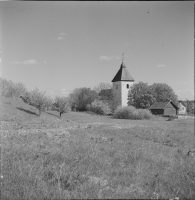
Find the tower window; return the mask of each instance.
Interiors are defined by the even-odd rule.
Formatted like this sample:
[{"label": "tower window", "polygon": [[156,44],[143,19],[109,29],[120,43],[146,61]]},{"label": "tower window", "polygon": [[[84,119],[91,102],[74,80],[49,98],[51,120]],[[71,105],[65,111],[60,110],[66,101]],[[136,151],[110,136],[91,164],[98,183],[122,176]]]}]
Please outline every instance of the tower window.
[{"label": "tower window", "polygon": [[129,89],[129,84],[127,84],[127,89]]},{"label": "tower window", "polygon": [[116,89],[118,89],[118,85],[116,85]]}]

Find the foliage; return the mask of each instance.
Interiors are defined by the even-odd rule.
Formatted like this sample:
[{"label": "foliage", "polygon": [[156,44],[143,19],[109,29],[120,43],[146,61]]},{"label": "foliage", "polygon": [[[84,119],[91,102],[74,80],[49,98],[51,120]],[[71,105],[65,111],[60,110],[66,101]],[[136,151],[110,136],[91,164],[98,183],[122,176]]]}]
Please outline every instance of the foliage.
[{"label": "foliage", "polygon": [[147,119],[151,119],[153,116],[149,110],[143,109],[136,109],[135,107],[131,106],[125,106],[123,107],[118,107],[115,111],[113,117],[119,119],[133,119],[138,120]]},{"label": "foliage", "polygon": [[136,108],[148,108],[154,103],[156,98],[154,97],[150,88],[147,83],[140,82],[138,83],[133,85],[129,91],[128,96],[128,105],[131,105],[135,107]]},{"label": "foliage", "polygon": [[81,111],[86,111],[87,109],[87,105],[92,103],[95,99],[98,99],[98,94],[93,90],[92,90],[89,88],[83,87],[85,88],[78,88],[73,91],[70,95],[70,104],[72,109],[75,109]]},{"label": "foliage", "polygon": [[42,111],[44,111],[46,106],[47,98],[45,94],[46,93],[41,91],[37,88],[35,88],[35,89],[29,92],[26,92],[24,96],[21,96],[21,97],[25,103],[26,103],[35,107],[39,110],[39,116],[40,116]]},{"label": "foliage", "polygon": [[113,86],[109,83],[99,83],[98,85],[94,87],[94,90],[99,94],[100,91],[102,90],[111,89],[112,87]]},{"label": "foliage", "polygon": [[190,101],[186,99],[187,101],[187,106],[186,110],[188,114],[189,115],[193,115],[194,113],[194,111],[192,105],[193,102]]},{"label": "foliage", "polygon": [[162,101],[172,100],[175,105],[178,105],[178,98],[173,89],[168,85],[164,83],[155,83],[151,85],[150,88],[152,91],[152,93],[157,102]]},{"label": "foliage", "polygon": [[80,90],[81,89],[77,88],[75,89],[74,89],[72,93],[69,94],[69,98],[71,107],[72,110],[76,109],[79,99],[78,99],[80,91]]},{"label": "foliage", "polygon": [[146,109],[138,109],[138,118],[141,119],[149,119],[153,118],[153,116],[150,110]]},{"label": "foliage", "polygon": [[9,81],[0,77],[0,96],[15,98],[16,97],[21,97],[19,96],[23,94],[27,91],[24,84],[19,82],[20,83],[14,83],[11,81]]},{"label": "foliage", "polygon": [[155,83],[149,86],[147,83],[140,82],[138,83],[133,85],[130,90],[128,96],[128,105],[131,105],[137,108],[148,108],[155,102],[163,101],[172,100],[175,105],[179,104],[178,103],[177,96],[174,92],[172,88],[168,85],[163,83]]},{"label": "foliage", "polygon": [[98,100],[93,101],[91,104],[90,104],[87,106],[87,110],[93,112],[97,114],[104,115],[110,114],[111,111],[109,107],[108,103]]},{"label": "foliage", "polygon": [[52,110],[53,105],[53,101],[54,101],[50,96],[46,96],[45,105],[45,110],[47,111]]},{"label": "foliage", "polygon": [[111,101],[113,98],[113,90],[111,89],[104,89],[106,90],[101,90],[101,92],[99,94],[99,99],[105,101]]},{"label": "foliage", "polygon": [[61,114],[68,112],[70,110],[69,99],[68,97],[60,96],[56,96],[54,100],[53,106],[52,110],[55,110],[59,112],[60,114],[60,118],[61,116]]}]

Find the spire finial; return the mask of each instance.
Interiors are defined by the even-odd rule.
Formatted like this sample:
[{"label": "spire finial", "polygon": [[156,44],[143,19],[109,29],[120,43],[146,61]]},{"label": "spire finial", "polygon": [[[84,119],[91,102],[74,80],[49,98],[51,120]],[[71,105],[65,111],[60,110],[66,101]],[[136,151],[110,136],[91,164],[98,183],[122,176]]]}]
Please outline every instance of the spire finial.
[{"label": "spire finial", "polygon": [[122,64],[124,61],[124,52],[122,55]]}]

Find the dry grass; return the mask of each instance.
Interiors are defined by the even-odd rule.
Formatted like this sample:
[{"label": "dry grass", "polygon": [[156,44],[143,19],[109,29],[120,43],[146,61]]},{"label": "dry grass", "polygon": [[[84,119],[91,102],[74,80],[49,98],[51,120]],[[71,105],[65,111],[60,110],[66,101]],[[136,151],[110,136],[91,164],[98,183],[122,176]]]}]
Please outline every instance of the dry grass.
[{"label": "dry grass", "polygon": [[39,117],[32,113],[39,113],[36,109],[21,102],[3,98],[1,102],[0,112],[1,126],[1,193],[2,199],[64,199],[68,198],[75,199],[87,198],[92,199],[103,198],[128,199],[132,198],[136,199],[143,198],[151,199],[164,198],[169,199],[177,197],[181,199],[195,199],[195,159],[186,156],[189,149],[193,147],[194,143],[194,120],[172,121],[166,121],[166,118],[158,118],[150,120],[139,120],[141,121],[113,119],[111,117],[92,115],[93,114],[71,112],[63,115],[61,119],[58,118],[58,113],[53,112],[49,113],[44,113]]}]

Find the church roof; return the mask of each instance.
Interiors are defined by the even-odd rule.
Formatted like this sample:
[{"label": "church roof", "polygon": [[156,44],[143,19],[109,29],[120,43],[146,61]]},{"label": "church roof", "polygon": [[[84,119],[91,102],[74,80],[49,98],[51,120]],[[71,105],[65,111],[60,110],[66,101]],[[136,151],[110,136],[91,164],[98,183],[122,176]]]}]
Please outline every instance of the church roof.
[{"label": "church roof", "polygon": [[130,74],[127,69],[124,63],[122,62],[121,66],[119,70],[113,79],[112,82],[123,81],[134,81],[134,79]]}]

